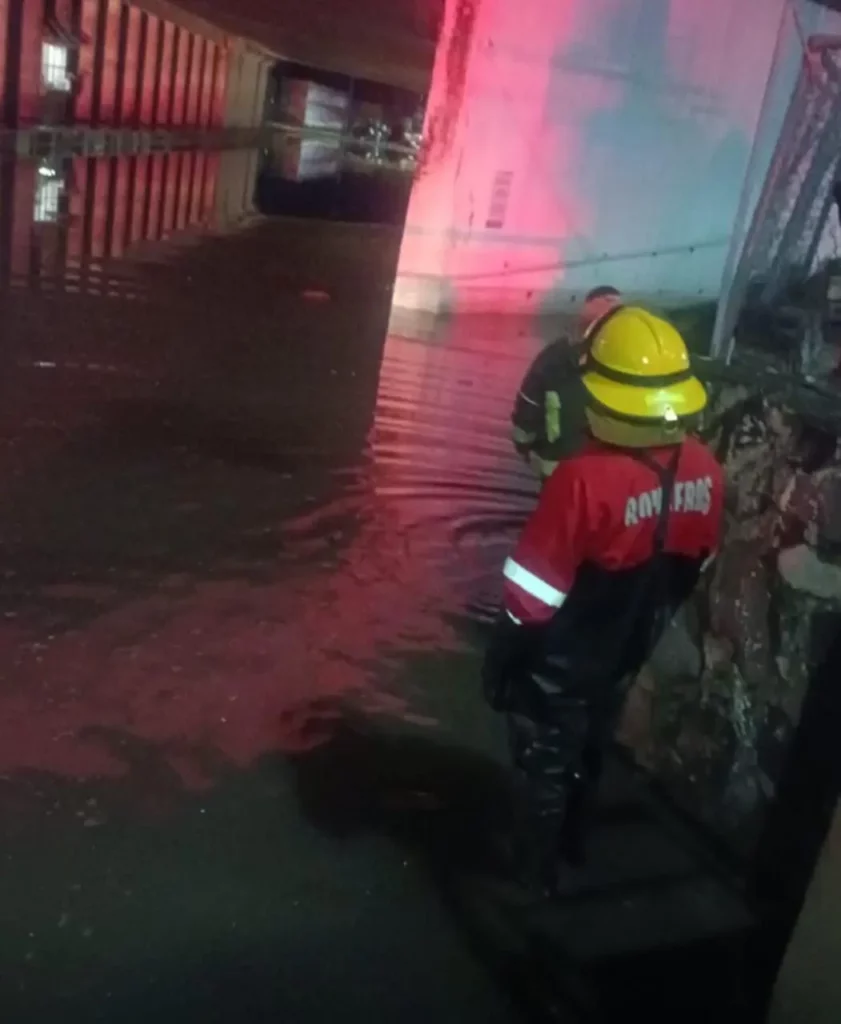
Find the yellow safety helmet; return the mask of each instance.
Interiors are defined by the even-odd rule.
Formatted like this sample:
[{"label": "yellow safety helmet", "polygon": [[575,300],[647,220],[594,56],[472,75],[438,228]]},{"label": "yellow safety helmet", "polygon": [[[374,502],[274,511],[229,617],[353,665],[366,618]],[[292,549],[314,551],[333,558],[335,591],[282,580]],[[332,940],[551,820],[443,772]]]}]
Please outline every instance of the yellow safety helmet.
[{"label": "yellow safety helmet", "polygon": [[679,332],[668,322],[640,308],[624,306],[609,315],[599,324],[592,340],[582,382],[589,396],[588,422],[594,435],[610,443],[637,447],[674,443],[683,437],[686,421],[698,415],[706,407],[707,399],[704,387],[691,371],[688,350]]}]

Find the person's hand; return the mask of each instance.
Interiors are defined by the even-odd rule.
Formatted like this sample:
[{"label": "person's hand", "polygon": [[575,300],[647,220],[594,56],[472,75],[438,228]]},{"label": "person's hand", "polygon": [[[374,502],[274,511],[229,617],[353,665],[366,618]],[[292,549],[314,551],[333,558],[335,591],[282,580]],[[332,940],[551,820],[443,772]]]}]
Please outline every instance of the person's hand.
[{"label": "person's hand", "polygon": [[534,634],[532,630],[519,624],[504,611],[498,618],[486,653],[482,669],[482,688],[485,699],[494,711],[507,711],[511,708],[517,681],[522,675],[529,657],[530,642]]}]

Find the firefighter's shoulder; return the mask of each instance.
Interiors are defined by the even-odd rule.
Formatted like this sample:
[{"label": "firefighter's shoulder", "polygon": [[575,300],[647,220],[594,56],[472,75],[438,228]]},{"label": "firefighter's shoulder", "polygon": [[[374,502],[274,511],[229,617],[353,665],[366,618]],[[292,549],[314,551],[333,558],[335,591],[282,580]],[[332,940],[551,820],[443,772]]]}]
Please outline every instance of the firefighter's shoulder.
[{"label": "firefighter's shoulder", "polygon": [[540,401],[547,390],[554,386],[560,377],[572,376],[574,372],[574,365],[571,359],[569,344],[565,338],[547,345],[539,352],[530,365],[522,381],[520,392],[525,397]]}]

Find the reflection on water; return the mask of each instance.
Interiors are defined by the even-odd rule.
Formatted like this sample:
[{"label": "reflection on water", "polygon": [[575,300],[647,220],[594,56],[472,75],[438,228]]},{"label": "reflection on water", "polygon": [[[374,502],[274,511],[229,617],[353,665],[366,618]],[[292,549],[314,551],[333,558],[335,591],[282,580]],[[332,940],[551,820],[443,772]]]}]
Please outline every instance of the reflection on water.
[{"label": "reflection on water", "polygon": [[405,681],[408,656],[465,649],[461,620],[486,616],[495,599],[502,553],[533,500],[533,484],[510,452],[506,434],[510,399],[528,350],[516,354],[473,333],[422,344],[391,336],[383,349],[399,235],[394,229],[253,218],[239,232],[230,230],[235,211],[247,212],[253,154],[208,156],[204,165],[151,158],[138,182],[130,179],[131,161],[104,159],[69,168],[69,215],[46,225],[34,221],[37,167],[17,163],[5,176],[15,202],[2,206],[4,346],[0,376],[0,468],[5,480],[0,506],[2,687],[0,691],[0,761],[5,771],[25,767],[68,773],[121,775],[133,769],[102,730],[123,731],[154,745],[187,785],[207,778],[208,755],[244,765],[264,752],[316,743],[337,699],[350,699],[369,710],[431,724],[443,711],[435,679],[420,688]]},{"label": "reflection on water", "polygon": [[358,140],[344,139],[334,134],[292,135],[277,131],[263,156],[257,191],[257,206],[264,214],[326,217],[339,221],[401,225],[405,221],[415,161],[405,147],[392,148],[370,145]]},{"label": "reflection on water", "polygon": [[[251,211],[259,152],[252,150],[218,152],[190,151],[101,158],[70,157],[38,163],[26,160],[5,159],[0,167],[0,287],[60,288],[106,294],[120,286],[130,289],[131,263],[122,258],[141,255],[149,245],[211,229],[220,230],[237,222]],[[103,277],[106,261],[113,278]]]}]

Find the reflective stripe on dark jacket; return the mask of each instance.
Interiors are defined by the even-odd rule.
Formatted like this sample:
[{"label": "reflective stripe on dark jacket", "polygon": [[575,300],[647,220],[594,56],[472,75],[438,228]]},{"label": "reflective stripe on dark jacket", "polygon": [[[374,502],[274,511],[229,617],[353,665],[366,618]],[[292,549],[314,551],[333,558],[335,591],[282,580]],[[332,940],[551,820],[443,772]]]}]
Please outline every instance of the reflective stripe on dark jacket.
[{"label": "reflective stripe on dark jacket", "polygon": [[520,387],[512,414],[513,440],[519,454],[526,459],[533,454],[551,469],[560,460],[580,450],[587,439],[585,413],[586,397],[581,378],[580,353],[576,352],[565,339],[549,345],[538,355],[529,368]]}]

